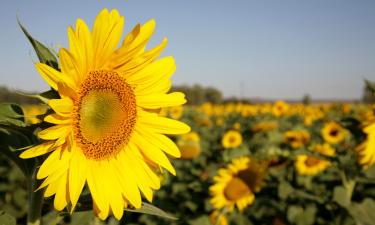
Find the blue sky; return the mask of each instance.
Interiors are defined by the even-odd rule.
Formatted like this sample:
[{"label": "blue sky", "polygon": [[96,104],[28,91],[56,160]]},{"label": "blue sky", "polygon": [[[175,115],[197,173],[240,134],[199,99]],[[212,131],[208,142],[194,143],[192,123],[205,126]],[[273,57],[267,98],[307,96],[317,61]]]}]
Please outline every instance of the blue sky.
[{"label": "blue sky", "polygon": [[310,94],[313,98],[326,99],[336,98],[343,99],[361,98],[364,78],[375,80],[375,1],[313,0],[275,1],[261,0],[256,1],[244,0],[229,1],[199,0],[182,1],[172,0],[145,1],[141,0],[82,0],[78,1],[2,0],[0,4],[0,25],[1,29],[0,42],[0,84],[19,89],[31,91],[46,90],[48,87],[34,69],[33,62],[36,58],[30,45],[18,27],[16,20],[17,13],[23,23],[36,39],[50,46],[62,45],[67,46],[66,28],[70,25],[74,25],[76,18],[81,17],[91,26],[97,13],[103,8],[117,8],[125,18],[126,33],[138,22],[143,23],[153,17],[157,23],[156,32],[150,44],[151,47],[161,41],[163,37],[168,37],[169,44],[163,55],[174,55],[178,67],[173,79],[176,84],[195,84],[210,85],[221,89],[226,96],[240,96],[242,87],[242,95],[249,97],[257,97],[279,99],[300,99],[305,94]]}]

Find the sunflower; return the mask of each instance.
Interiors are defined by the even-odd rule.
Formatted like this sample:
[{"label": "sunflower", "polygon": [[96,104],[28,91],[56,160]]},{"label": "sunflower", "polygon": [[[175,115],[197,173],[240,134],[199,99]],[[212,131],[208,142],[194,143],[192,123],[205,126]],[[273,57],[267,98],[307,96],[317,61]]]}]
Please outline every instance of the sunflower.
[{"label": "sunflower", "polygon": [[169,110],[169,114],[172,119],[180,119],[183,114],[183,106],[177,106],[173,107],[170,107]]},{"label": "sunflower", "polygon": [[265,174],[266,164],[262,162],[258,162],[253,160],[248,157],[242,157],[235,159],[224,169],[220,169],[214,179],[215,184],[212,185],[209,190],[212,196],[210,201],[214,208],[217,209],[227,208],[227,210],[232,211],[235,205],[241,211],[247,206],[252,204],[255,198],[255,193],[260,191]]},{"label": "sunflower", "polygon": [[191,159],[196,157],[199,156],[200,152],[201,152],[200,143],[200,139],[199,135],[195,132],[190,132],[190,133],[182,135],[177,142],[178,147],[180,148],[181,154],[181,158],[186,159]]},{"label": "sunflower", "polygon": [[260,122],[254,125],[251,129],[253,132],[264,132],[271,131],[277,128],[278,127],[278,123],[275,121],[263,121],[265,122]]},{"label": "sunflower", "polygon": [[241,145],[242,143],[242,137],[241,133],[235,130],[230,130],[223,135],[222,140],[222,146],[225,148],[235,148]]},{"label": "sunflower", "polygon": [[43,63],[36,63],[37,70],[49,85],[58,92],[61,98],[49,100],[48,104],[55,112],[45,117],[45,121],[52,124],[50,128],[40,131],[38,135],[44,142],[23,152],[21,158],[30,158],[50,153],[37,172],[37,179],[45,179],[39,188],[45,188],[45,198],[54,195],[54,207],[58,210],[63,210],[69,203],[73,211],[85,185],[90,189],[95,214],[104,220],[111,212],[118,220],[122,217],[124,209],[130,206],[141,208],[141,191],[148,201],[152,201],[153,191],[160,188],[160,181],[155,171],[159,165],[175,175],[175,171],[165,153],[177,158],[181,155],[177,147],[165,134],[181,134],[189,132],[190,128],[183,123],[162,117],[154,112],[163,107],[179,106],[185,102],[184,94],[176,92],[167,94],[171,86],[170,76],[176,71],[173,57],[157,58],[168,42],[165,38],[160,45],[145,52],[146,45],[154,30],[155,21],[151,20],[143,25],[137,25],[125,38],[120,47],[116,49],[122,35],[124,20],[117,10],[104,9],[98,14],[91,32],[83,20],[78,19],[75,28],[68,27],[69,49],[61,48],[58,53],[61,72]]},{"label": "sunflower", "polygon": [[344,140],[345,136],[346,138],[346,133],[345,129],[335,122],[329,122],[328,124],[327,122],[321,130],[321,134],[324,140],[329,143],[331,144],[335,144],[339,143]]},{"label": "sunflower", "polygon": [[[226,214],[220,214],[218,210],[216,210],[212,212],[209,217],[210,221],[212,225],[228,225],[228,221],[226,216],[224,215]],[[219,223],[218,221],[219,219]]]},{"label": "sunflower", "polygon": [[23,105],[21,106],[24,114],[25,122],[28,124],[36,124],[41,122],[41,120],[37,117],[44,114],[47,110],[47,107],[44,105],[37,105],[29,104],[27,105]]},{"label": "sunflower", "polygon": [[289,106],[286,102],[282,101],[279,101],[275,102],[272,108],[272,113],[276,116],[278,117],[284,115],[288,112],[289,108]]},{"label": "sunflower", "polygon": [[367,136],[366,140],[357,147],[356,150],[358,153],[358,160],[359,164],[363,165],[366,167],[373,165],[375,162],[375,123],[372,123],[363,129],[364,133],[368,135]]},{"label": "sunflower", "polygon": [[296,131],[288,131],[284,133],[284,143],[289,145],[293,148],[299,148],[303,146],[309,142],[310,140],[310,135],[307,131],[303,130],[299,131],[298,130]]},{"label": "sunflower", "polygon": [[[304,155],[299,155],[296,157],[295,164],[296,169],[299,175],[308,175],[313,176],[323,171],[331,165],[330,161],[319,158],[314,156]],[[322,145],[316,145],[313,150],[313,151],[321,154],[327,156],[334,156],[335,154],[335,150],[327,143],[326,143]]]}]

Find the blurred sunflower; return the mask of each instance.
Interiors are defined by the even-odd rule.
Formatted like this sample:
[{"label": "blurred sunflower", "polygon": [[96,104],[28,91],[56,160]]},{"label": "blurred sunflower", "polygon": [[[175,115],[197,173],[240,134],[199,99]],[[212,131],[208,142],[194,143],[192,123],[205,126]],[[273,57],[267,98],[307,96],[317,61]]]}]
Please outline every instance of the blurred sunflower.
[{"label": "blurred sunflower", "polygon": [[24,115],[25,121],[27,124],[36,124],[41,122],[41,121],[38,117],[38,116],[45,114],[47,110],[47,106],[43,105],[37,105],[29,104],[27,105],[22,105],[21,107],[23,111]]},{"label": "blurred sunflower", "polygon": [[195,132],[190,132],[190,133],[182,135],[177,142],[177,144],[181,152],[181,158],[186,159],[191,159],[196,157],[200,155],[201,150],[200,145],[200,139],[199,135]]},{"label": "blurred sunflower", "polygon": [[309,131],[301,130],[298,130],[294,131],[288,131],[284,133],[284,143],[289,145],[293,148],[299,148],[303,146],[309,142],[310,140],[310,134],[307,132]]},{"label": "blurred sunflower", "polygon": [[181,104],[180,106],[170,107],[169,110],[169,114],[172,119],[180,119],[183,113],[183,107]]},{"label": "blurred sunflower", "polygon": [[214,208],[217,209],[227,208],[230,212],[233,210],[235,205],[241,211],[247,206],[252,204],[255,198],[255,193],[260,191],[266,172],[266,163],[251,160],[250,157],[242,157],[235,159],[224,169],[219,169],[218,174],[214,178],[214,183],[209,189],[212,196],[210,201]]},{"label": "blurred sunflower", "polygon": [[233,129],[237,130],[238,131],[242,130],[241,129],[241,124],[238,122],[237,122],[233,124]]},{"label": "blurred sunflower", "polygon": [[265,132],[273,130],[277,128],[278,126],[277,122],[275,121],[263,121],[265,122],[260,122],[254,125],[251,129],[253,132]]},{"label": "blurred sunflower", "polygon": [[335,122],[328,122],[330,123],[326,123],[321,130],[321,134],[324,140],[329,143],[332,144],[336,144],[342,141],[343,141],[346,136],[346,130],[338,124]]},{"label": "blurred sunflower", "polygon": [[235,130],[230,130],[225,133],[222,138],[222,146],[225,148],[234,148],[239,147],[242,143],[242,137],[241,133]]},{"label": "blurred sunflower", "polygon": [[224,214],[220,214],[218,210],[216,210],[212,212],[209,217],[210,219],[211,224],[214,225],[228,225],[228,221],[226,216]]},{"label": "blurred sunflower", "polygon": [[167,43],[167,39],[153,49],[145,51],[145,47],[154,30],[155,21],[151,20],[143,25],[137,25],[125,38],[120,48],[116,49],[122,35],[124,20],[117,10],[109,11],[105,8],[97,16],[91,33],[84,20],[77,19],[76,28],[68,27],[69,49],[60,48],[59,57],[61,72],[43,63],[36,63],[37,70],[50,86],[59,93],[61,99],[51,99],[47,104],[56,112],[45,117],[45,121],[54,125],[38,133],[38,137],[46,141],[21,153],[21,158],[31,158],[52,152],[39,168],[37,179],[45,179],[39,188],[46,188],[44,197],[54,196],[54,206],[58,211],[71,204],[73,210],[86,183],[91,193],[94,211],[101,219],[105,219],[111,212],[118,220],[122,217],[124,209],[130,204],[136,208],[141,208],[141,191],[148,201],[152,201],[154,189],[160,188],[160,180],[153,170],[154,165],[159,165],[175,175],[175,171],[165,153],[177,158],[181,155],[177,147],[165,134],[181,134],[189,132],[190,128],[183,123],[162,117],[151,111],[165,107],[177,106],[186,102],[183,93],[167,94],[171,86],[170,76],[175,72],[174,58],[168,57],[156,60]]},{"label": "blurred sunflower", "polygon": [[288,112],[289,108],[289,106],[286,102],[282,101],[276,101],[273,106],[272,109],[272,113],[276,116],[278,117],[284,115]]},{"label": "blurred sunflower", "polygon": [[375,162],[375,123],[373,123],[364,128],[363,131],[367,136],[366,140],[357,147],[356,150],[358,153],[358,162],[362,165],[366,167],[373,165]]},{"label": "blurred sunflower", "polygon": [[[313,176],[323,171],[331,165],[330,161],[322,159],[318,157],[306,155],[298,155],[296,158],[295,162],[295,166],[298,173],[298,174],[303,175],[308,175]],[[326,156],[334,156],[335,154],[335,150],[328,144],[326,143],[322,145],[316,145],[313,150],[314,151]]]}]

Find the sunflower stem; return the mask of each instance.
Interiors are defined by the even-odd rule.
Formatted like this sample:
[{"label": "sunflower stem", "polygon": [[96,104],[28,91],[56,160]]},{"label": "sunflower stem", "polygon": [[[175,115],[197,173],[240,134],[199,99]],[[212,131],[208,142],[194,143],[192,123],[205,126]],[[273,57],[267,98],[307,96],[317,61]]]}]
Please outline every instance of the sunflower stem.
[{"label": "sunflower stem", "polygon": [[36,173],[37,169],[35,168],[34,168],[32,176],[28,178],[28,210],[27,221],[27,225],[40,225],[41,223],[41,214],[43,202],[44,189],[39,190],[35,191],[38,187],[40,184],[36,177]]}]

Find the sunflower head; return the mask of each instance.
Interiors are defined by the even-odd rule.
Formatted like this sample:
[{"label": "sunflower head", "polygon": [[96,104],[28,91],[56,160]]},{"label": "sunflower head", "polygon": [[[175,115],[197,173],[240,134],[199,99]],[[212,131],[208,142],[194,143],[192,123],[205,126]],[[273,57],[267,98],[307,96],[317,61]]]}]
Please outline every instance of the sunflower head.
[{"label": "sunflower head", "polygon": [[242,157],[232,161],[227,168],[218,170],[218,175],[214,177],[215,184],[210,187],[210,192],[212,196],[211,202],[215,209],[221,209],[225,207],[231,211],[236,206],[241,211],[247,206],[253,203],[255,197],[255,193],[261,189],[266,172],[266,163],[258,161],[252,160],[248,157]]},{"label": "sunflower head", "polygon": [[173,119],[180,119],[183,114],[183,106],[177,106],[173,107],[170,107],[169,110],[169,116]]},{"label": "sunflower head", "polygon": [[295,166],[298,174],[302,175],[306,175],[313,176],[323,171],[332,164],[329,161],[318,158],[318,157],[306,155],[298,155],[295,160]]},{"label": "sunflower head", "polygon": [[339,143],[345,139],[347,133],[346,130],[337,123],[335,122],[329,122],[325,124],[321,130],[321,134],[324,140],[329,143],[331,144],[335,144]]},{"label": "sunflower head", "polygon": [[157,115],[160,110],[167,107],[178,107],[186,102],[184,94],[178,92],[168,93],[171,87],[171,77],[175,70],[175,65],[173,57],[158,58],[167,43],[167,38],[161,44],[147,51],[146,46],[154,31],[155,21],[151,20],[143,25],[137,25],[124,39],[121,45],[118,45],[122,35],[124,19],[117,10],[104,9],[98,15],[91,31],[83,20],[78,19],[75,28],[68,27],[69,49],[61,48],[59,52],[60,71],[42,63],[36,63],[37,70],[49,85],[59,94],[60,98],[49,100],[48,104],[54,112],[43,119],[52,126],[39,132],[38,135],[44,142],[23,152],[20,156],[24,159],[50,153],[39,169],[37,179],[45,179],[39,188],[45,188],[45,198],[54,195],[54,205],[57,210],[63,210],[69,203],[74,210],[84,186],[87,186],[91,193],[94,212],[103,220],[111,213],[118,219],[122,217],[124,209],[129,206],[140,208],[142,203],[141,194],[150,202],[153,197],[153,190],[160,189],[159,168],[164,168],[175,175],[175,171],[166,154],[179,158],[180,153],[177,147],[165,134],[185,134],[191,129],[183,123]]},{"label": "sunflower head", "polygon": [[286,102],[282,101],[279,101],[275,102],[272,108],[272,113],[276,116],[278,117],[284,115],[288,112],[289,108],[289,106]]},{"label": "sunflower head", "polygon": [[179,146],[181,153],[181,158],[186,159],[190,159],[195,158],[199,156],[201,152],[200,143],[200,138],[198,133],[194,132],[190,132],[190,133],[182,135],[177,142],[178,147]]},{"label": "sunflower head", "polygon": [[242,137],[241,133],[235,130],[230,130],[225,133],[222,138],[222,146],[225,148],[234,148],[239,147],[242,143]]},{"label": "sunflower head", "polygon": [[256,124],[251,128],[253,132],[266,132],[271,131],[277,128],[278,127],[278,123],[275,121],[263,121],[265,122],[260,122]]},{"label": "sunflower head", "polygon": [[34,105],[31,104],[27,105],[22,105],[21,107],[24,115],[25,121],[28,124],[36,124],[41,122],[41,120],[37,117],[44,114],[45,114],[47,110],[47,107],[43,105]]},{"label": "sunflower head", "polygon": [[356,151],[358,154],[358,162],[365,167],[369,167],[375,163],[375,123],[372,123],[364,128],[363,130],[364,132],[367,136],[365,141],[358,146],[356,147]]},{"label": "sunflower head", "polygon": [[301,147],[308,143],[310,140],[310,135],[307,131],[303,130],[297,130],[295,131],[288,131],[284,133],[284,143],[290,145],[291,147],[296,149]]}]

